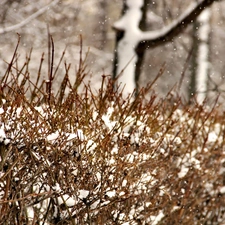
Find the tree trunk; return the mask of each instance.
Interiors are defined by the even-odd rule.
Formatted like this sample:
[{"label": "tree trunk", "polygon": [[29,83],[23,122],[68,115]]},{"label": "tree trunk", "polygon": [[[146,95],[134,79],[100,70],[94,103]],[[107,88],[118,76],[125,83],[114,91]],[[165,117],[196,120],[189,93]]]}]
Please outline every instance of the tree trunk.
[{"label": "tree trunk", "polygon": [[[147,4],[144,6],[144,0],[140,0],[135,3],[129,0],[124,0],[122,14],[121,19],[114,24],[114,28],[116,29],[116,46],[114,64],[113,74],[113,78],[117,80],[117,84],[120,86],[120,90],[123,90],[124,95],[128,95],[132,93],[136,87],[136,82],[135,84],[136,76],[136,64],[142,64],[138,61],[138,57],[136,52],[136,48],[140,42],[139,37],[140,24],[145,24],[146,22],[145,18],[143,18],[143,8],[147,8]],[[144,56],[144,52],[139,52],[140,56]]]},{"label": "tree trunk", "polygon": [[201,104],[203,103],[207,96],[208,77],[209,67],[209,54],[210,48],[209,44],[210,30],[210,20],[211,10],[207,9],[201,13],[196,22],[194,26],[193,45],[194,51],[192,63],[192,73],[191,82],[190,97],[195,96],[198,103]]},{"label": "tree trunk", "polygon": [[[143,48],[142,42],[140,42],[135,49],[135,50],[137,57],[137,61],[135,69],[135,77],[136,93],[136,95],[139,89],[139,80],[143,65],[145,54],[146,48]],[[144,4],[142,8],[141,7],[142,13],[142,17],[139,26],[140,30],[145,31],[147,30],[147,17],[148,5],[150,5],[152,1],[153,0],[144,0]]]},{"label": "tree trunk", "polygon": [[210,48],[209,44],[210,30],[210,20],[211,10],[207,9],[199,16],[198,20],[199,24],[201,24],[199,27],[199,43],[200,41],[198,48],[198,56],[197,60],[198,60],[197,64],[196,77],[196,83],[197,101],[200,105],[201,104],[203,103],[207,96],[208,79],[209,67],[209,58]]},{"label": "tree trunk", "polygon": [[100,12],[98,13],[100,13],[99,18],[100,16],[99,21],[101,21],[100,25],[99,23],[98,26],[99,28],[100,26],[100,35],[98,47],[100,50],[104,50],[106,44],[107,36],[108,21],[107,17],[108,3],[108,2],[104,0],[100,0],[102,1],[99,1]]}]

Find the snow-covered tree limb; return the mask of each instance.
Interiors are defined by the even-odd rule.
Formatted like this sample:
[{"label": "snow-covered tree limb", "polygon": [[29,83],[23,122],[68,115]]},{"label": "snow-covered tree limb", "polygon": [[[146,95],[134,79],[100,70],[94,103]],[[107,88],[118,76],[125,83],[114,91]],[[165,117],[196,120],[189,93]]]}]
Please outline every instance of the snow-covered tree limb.
[{"label": "snow-covered tree limb", "polygon": [[212,5],[213,2],[218,2],[223,0],[205,0],[193,1],[183,14],[176,19],[170,24],[158,30],[152,31],[142,31],[140,27],[140,22],[142,19],[143,13],[143,9],[147,4],[147,0],[125,0],[124,5],[126,10],[122,16],[118,21],[114,23],[114,29],[120,32],[121,37],[117,41],[117,46],[115,58],[114,73],[115,78],[119,73],[120,75],[117,80],[121,87],[124,87],[124,92],[125,94],[133,92],[134,88],[138,86],[137,84],[138,80],[134,78],[138,78],[141,70],[141,63],[137,64],[139,55],[147,49],[158,46],[170,41],[187,27],[191,23],[198,17],[203,10]]},{"label": "snow-covered tree limb", "polygon": [[144,41],[144,45],[148,47],[155,47],[162,44],[163,43],[171,41],[173,38],[181,32],[191,23],[200,15],[203,10],[212,5],[212,3],[221,1],[223,0],[202,0],[200,1],[196,1],[190,4],[190,5],[186,10],[178,19],[173,21],[172,23],[165,27],[159,30],[155,31],[142,32],[140,36],[140,41]]},{"label": "snow-covered tree limb", "polygon": [[40,9],[36,12],[25,19],[19,23],[15,25],[10,26],[5,28],[0,28],[0,34],[2,34],[13,31],[22,27],[29,23],[30,21],[36,18],[45,12],[51,8],[49,7],[51,7],[57,4],[60,0],[55,0],[53,1],[47,5]]},{"label": "snow-covered tree limb", "polygon": [[[166,42],[171,41],[175,36],[181,32],[200,15],[203,10],[212,5],[212,3],[221,1],[223,0],[204,0],[192,2],[188,8],[186,9],[184,13],[170,24],[166,26],[161,29],[153,31],[142,31],[138,28],[139,24],[138,23],[140,20],[140,13],[139,11],[138,18],[134,18],[134,12],[137,13],[133,10],[135,9],[140,11],[140,9],[143,5],[143,0],[140,0],[139,2],[138,8],[137,7],[136,5],[131,5],[127,7],[131,7],[128,14],[127,12],[121,19],[116,22],[115,22],[113,27],[118,30],[129,31],[130,29],[131,23],[134,29],[134,26],[136,30],[134,30],[136,34],[135,37],[135,41],[138,42],[144,41],[145,46],[150,47],[154,47]],[[136,24],[132,24],[131,21],[136,21]],[[131,1],[132,2],[134,0],[128,0],[127,2]],[[130,23],[126,22],[130,21]]]}]

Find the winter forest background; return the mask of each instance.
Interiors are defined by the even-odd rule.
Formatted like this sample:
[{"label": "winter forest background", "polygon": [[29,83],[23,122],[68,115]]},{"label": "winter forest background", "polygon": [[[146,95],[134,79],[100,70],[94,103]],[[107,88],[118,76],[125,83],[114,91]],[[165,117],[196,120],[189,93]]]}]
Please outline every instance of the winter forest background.
[{"label": "winter forest background", "polygon": [[[115,22],[120,18],[123,5],[123,1],[115,0],[110,1],[100,0],[84,0],[80,1],[72,0],[53,1],[43,0],[36,1],[26,0],[6,0],[1,2],[0,13],[0,31],[1,35],[0,44],[0,66],[2,72],[8,66],[4,61],[9,62],[16,45],[18,37],[16,33],[21,34],[21,40],[19,48],[20,60],[22,63],[32,47],[32,61],[30,64],[31,71],[37,71],[36,61],[39,63],[43,51],[47,56],[47,24],[54,40],[56,60],[60,58],[63,51],[66,46],[66,53],[65,57],[68,63],[72,62],[73,68],[79,63],[80,40],[80,35],[82,35],[83,43],[83,54],[89,51],[88,57],[92,86],[98,88],[101,82],[101,76],[103,73],[108,74],[112,74],[114,57],[115,43],[115,32],[112,28]],[[179,91],[184,99],[188,100],[193,91],[193,77],[197,72],[198,66],[196,40],[202,39],[198,31],[204,22],[198,20],[191,24],[181,33],[171,41],[146,51],[140,82],[141,86],[154,79],[163,64],[166,63],[166,68],[163,74],[157,81],[153,87],[159,96],[164,96],[176,85],[181,84]],[[208,68],[207,91],[207,96],[211,101],[220,93],[220,102],[224,102],[224,61],[225,49],[223,45],[225,41],[224,20],[224,9],[225,5],[223,1],[213,3],[207,10],[206,22],[210,28],[207,34],[205,41],[208,46],[209,55],[206,59],[206,67]],[[192,1],[172,0],[162,0],[158,1],[148,0],[147,23],[147,30],[157,30],[169,24],[180,16],[187,8]],[[44,9],[39,15],[31,20],[27,19],[38,11]],[[50,2],[51,4],[47,9],[45,8]],[[7,31],[10,27],[13,31]],[[180,78],[183,77],[182,84]],[[32,73],[36,76],[36,72]]]}]

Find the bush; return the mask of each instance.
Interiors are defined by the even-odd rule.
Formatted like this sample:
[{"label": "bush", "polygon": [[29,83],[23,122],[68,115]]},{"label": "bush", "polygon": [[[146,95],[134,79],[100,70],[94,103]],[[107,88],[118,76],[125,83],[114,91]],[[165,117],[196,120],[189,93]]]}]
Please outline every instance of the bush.
[{"label": "bush", "polygon": [[[1,121],[0,139],[0,224],[134,224],[150,224],[154,225],[171,224],[225,224],[225,163],[224,140],[225,128],[223,116],[217,106],[212,109],[202,105],[186,105],[178,98],[169,93],[165,99],[158,100],[151,88],[152,84],[146,89],[142,89],[135,99],[131,97],[124,98],[119,88],[113,88],[113,81],[106,75],[102,75],[102,85],[99,91],[94,93],[89,84],[83,84],[83,78],[87,76],[85,62],[81,58],[74,84],[70,83],[69,66],[65,64],[65,73],[58,92],[54,93],[52,88],[55,84],[55,76],[58,66],[53,72],[53,60],[49,60],[49,79],[40,83],[42,65],[40,65],[37,79],[34,83],[29,76],[29,58],[20,69],[15,52],[7,70],[1,81],[0,103],[1,102],[0,114]],[[145,95],[147,91],[152,91],[150,98]],[[52,51],[50,59],[54,56]]]}]

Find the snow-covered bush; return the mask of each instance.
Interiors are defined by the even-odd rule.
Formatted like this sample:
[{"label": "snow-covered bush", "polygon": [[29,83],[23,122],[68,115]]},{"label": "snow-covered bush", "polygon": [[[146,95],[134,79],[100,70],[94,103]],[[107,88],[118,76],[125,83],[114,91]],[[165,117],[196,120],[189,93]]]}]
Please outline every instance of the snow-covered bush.
[{"label": "snow-covered bush", "polygon": [[71,73],[69,65],[65,64],[65,74],[59,90],[55,94],[53,88],[58,66],[53,67],[53,62],[49,61],[49,80],[40,82],[41,72],[41,66],[38,65],[37,81],[31,81],[29,77],[29,57],[22,68],[18,68],[16,53],[13,57],[4,76],[1,80],[0,103],[0,224],[153,224],[224,224],[225,218],[225,163],[224,136],[225,132],[223,114],[215,107],[209,110],[206,106],[194,105],[184,106],[179,99],[170,101],[169,97],[160,100],[152,93],[150,98],[145,97],[146,90],[142,90],[135,100],[131,97],[124,100],[117,88],[113,88],[113,83],[108,76],[103,75],[101,89],[94,92],[88,84],[83,84],[83,79],[86,75],[85,63],[81,58],[76,75],[75,83],[71,83],[70,79]]}]

